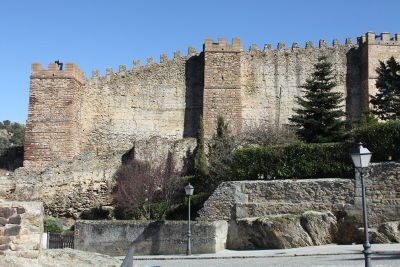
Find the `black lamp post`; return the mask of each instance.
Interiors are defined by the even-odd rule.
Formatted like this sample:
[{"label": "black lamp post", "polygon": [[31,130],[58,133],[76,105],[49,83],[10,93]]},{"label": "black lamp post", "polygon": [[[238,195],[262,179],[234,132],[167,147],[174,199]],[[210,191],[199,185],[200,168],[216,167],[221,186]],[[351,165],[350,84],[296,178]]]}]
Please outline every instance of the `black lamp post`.
[{"label": "black lamp post", "polygon": [[351,152],[351,157],[354,165],[356,169],[360,174],[362,190],[362,198],[364,230],[364,244],[363,242],[364,251],[363,251],[365,258],[365,267],[371,267],[371,250],[370,252],[371,245],[369,242],[368,230],[368,226],[367,209],[366,200],[365,185],[363,175],[363,170],[368,167],[372,154],[367,148],[363,147],[361,141]]},{"label": "black lamp post", "polygon": [[187,237],[188,235],[187,246],[187,255],[191,255],[191,233],[190,216],[190,198],[193,194],[194,190],[194,188],[189,182],[185,187],[185,192],[187,197],[188,195],[188,232]]}]

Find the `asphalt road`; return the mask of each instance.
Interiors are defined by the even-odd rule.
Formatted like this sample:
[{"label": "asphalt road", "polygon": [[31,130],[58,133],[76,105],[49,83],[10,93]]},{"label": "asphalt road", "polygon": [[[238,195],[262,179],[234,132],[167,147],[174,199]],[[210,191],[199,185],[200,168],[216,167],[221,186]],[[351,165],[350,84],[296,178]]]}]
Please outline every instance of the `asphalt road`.
[{"label": "asphalt road", "polygon": [[[289,267],[310,266],[333,266],[337,267],[341,266],[352,267],[359,267],[364,266],[364,257],[362,254],[358,255],[352,254],[344,254],[340,255],[329,255],[307,256],[292,256],[249,258],[239,258],[203,259],[182,259],[160,260],[155,259],[149,260],[134,260],[134,266],[141,267],[149,267],[153,266],[168,267],[239,267],[250,266],[254,267],[275,266]],[[381,266],[392,267],[400,267],[400,253],[395,253],[381,253],[372,256],[372,266],[375,267]]]}]

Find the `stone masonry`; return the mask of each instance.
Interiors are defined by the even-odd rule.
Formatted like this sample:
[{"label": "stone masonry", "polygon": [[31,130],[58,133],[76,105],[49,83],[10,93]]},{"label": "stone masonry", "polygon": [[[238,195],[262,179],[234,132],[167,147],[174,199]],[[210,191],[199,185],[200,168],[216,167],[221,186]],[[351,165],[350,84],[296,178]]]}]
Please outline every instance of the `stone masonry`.
[{"label": "stone masonry", "polygon": [[38,257],[41,249],[41,244],[43,229],[43,218],[44,212],[42,203],[38,202],[18,202],[0,201],[0,255],[9,254],[13,254],[20,256],[33,258]]},{"label": "stone masonry", "polygon": [[66,63],[66,70],[59,71],[54,63],[45,71],[39,64],[32,64],[29,107],[25,145],[24,166],[31,168],[42,168],[54,160],[69,160],[82,153],[93,152],[100,155],[131,149],[135,142],[157,136],[174,141],[188,137],[196,137],[199,121],[202,114],[206,138],[214,135],[217,116],[223,116],[234,133],[246,128],[261,124],[280,125],[288,124],[296,104],[295,97],[303,95],[301,87],[312,72],[319,56],[327,56],[334,66],[334,78],[337,84],[335,90],[344,95],[343,107],[351,120],[356,120],[368,103],[369,95],[375,93],[376,68],[380,60],[387,60],[391,55],[400,60],[400,34],[392,36],[385,32],[379,35],[369,32],[358,38],[355,45],[349,37],[342,46],[337,39],[330,46],[322,39],[316,48],[310,41],[302,48],[296,42],[288,49],[282,42],[274,49],[267,43],[261,51],[253,44],[248,51],[244,51],[239,40],[234,38],[230,45],[222,37],[216,44],[210,39],[205,40],[203,52],[199,53],[189,47],[187,55],[183,56],[177,50],[171,60],[162,54],[158,64],[150,57],[144,67],[137,61],[133,61],[133,69],[121,65],[116,73],[109,67],[103,77],[95,70],[90,78],[85,78],[76,65]]},{"label": "stone masonry", "polygon": [[[78,220],[75,225],[75,231],[74,248],[80,250],[95,252],[115,256],[125,256],[133,247],[134,251],[134,255],[140,255],[159,254],[163,255],[174,254],[185,254],[187,247],[187,221],[136,221],[132,220],[110,221],[90,221]],[[192,222],[191,229],[191,234],[192,254],[216,253],[226,248],[226,243],[228,227],[227,222],[223,221],[206,222]]]},{"label": "stone masonry", "polygon": [[[358,175],[355,179],[342,179],[338,178],[322,179],[255,181],[235,181],[222,183],[205,203],[203,208],[199,213],[199,220],[234,220],[251,217],[257,217],[280,214],[300,214],[309,210],[320,211],[330,210],[334,213],[350,211],[361,215],[361,184]],[[390,221],[400,221],[400,176],[400,163],[387,162],[371,164],[365,177],[369,220],[372,225]]]},{"label": "stone masonry", "polygon": [[241,70],[240,58],[242,49],[239,39],[233,39],[232,45],[227,45],[225,38],[220,38],[218,43],[213,43],[211,39],[205,40],[204,49],[205,64],[203,113],[204,129],[205,136],[212,136],[215,131],[217,118],[220,116],[224,118],[233,133],[240,132],[242,119],[241,114],[241,105],[240,68]]}]

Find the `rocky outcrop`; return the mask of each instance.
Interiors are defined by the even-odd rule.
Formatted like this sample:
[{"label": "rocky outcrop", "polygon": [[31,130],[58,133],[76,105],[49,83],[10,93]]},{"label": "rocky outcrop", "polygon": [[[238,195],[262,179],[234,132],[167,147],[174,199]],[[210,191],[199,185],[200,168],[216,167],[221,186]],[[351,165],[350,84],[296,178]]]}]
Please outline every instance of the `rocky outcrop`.
[{"label": "rocky outcrop", "polygon": [[300,220],[302,226],[304,230],[308,233],[311,238],[314,245],[323,245],[333,243],[338,230],[336,218],[330,211],[324,212],[307,211],[301,215]]},{"label": "rocky outcrop", "polygon": [[228,234],[227,247],[231,249],[282,249],[299,247],[316,245],[320,245],[332,243],[337,230],[336,219],[334,215],[330,212],[320,212],[311,211],[298,215],[293,215],[289,214],[265,216],[264,217],[239,219],[240,220],[230,222],[229,230]]},{"label": "rocky outcrop", "polygon": [[98,266],[119,267],[123,261],[109,256],[91,252],[86,252],[67,248],[65,249],[58,249],[44,250],[41,254],[38,259],[31,259],[19,257],[12,255],[7,255],[0,259],[0,266],[17,267],[24,267],[28,266],[33,267],[48,267],[52,266],[65,267],[75,266],[86,267]]},{"label": "rocky outcrop", "polygon": [[[360,216],[350,214],[337,220],[335,216],[329,211],[322,212],[312,211],[308,211],[299,215],[285,214],[239,219],[235,221],[230,221],[228,231],[227,248],[232,249],[282,249],[336,243],[342,244],[363,243],[364,238],[363,229],[361,226]],[[400,222],[396,221],[374,225],[369,228],[369,238],[371,244],[399,242],[400,238]]]}]

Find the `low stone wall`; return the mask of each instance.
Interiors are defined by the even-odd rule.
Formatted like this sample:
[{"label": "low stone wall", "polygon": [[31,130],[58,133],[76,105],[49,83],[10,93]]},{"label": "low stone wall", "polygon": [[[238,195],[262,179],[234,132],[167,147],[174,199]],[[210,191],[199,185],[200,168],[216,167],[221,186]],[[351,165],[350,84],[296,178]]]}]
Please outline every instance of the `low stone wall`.
[{"label": "low stone wall", "polygon": [[0,255],[5,254],[15,254],[19,256],[30,257],[37,257],[41,250],[41,243],[43,231],[43,216],[44,212],[42,203],[38,202],[10,202],[0,201]]},{"label": "low stone wall", "polygon": [[354,180],[346,179],[333,178],[331,179],[280,180],[268,181],[243,181],[225,182],[221,184],[210,198],[205,202],[204,207],[199,213],[199,220],[228,220],[276,214],[300,214],[308,210],[321,211],[331,210],[334,211],[341,210],[343,207],[354,204]]},{"label": "low stone wall", "polygon": [[[165,254],[182,254],[186,253],[187,243],[187,234],[188,226],[186,221],[81,221],[77,221],[75,225],[75,249],[101,253],[116,256],[122,256],[126,255],[130,247],[134,246],[134,255]],[[225,248],[226,244],[228,225],[226,221],[218,221],[214,222],[192,222],[192,253],[196,254],[201,253],[214,253]]]},{"label": "low stone wall", "polygon": [[[241,181],[225,182],[221,184],[209,199],[205,202],[204,207],[199,213],[199,219],[207,221],[220,220],[234,220],[244,218],[278,214],[301,214],[307,210],[322,211],[328,210],[336,213],[342,211],[361,214],[361,185],[360,178],[357,174],[356,179],[342,179],[338,178],[322,179],[287,180],[257,181]],[[365,179],[369,219],[371,224],[377,224],[390,221],[400,221],[400,163],[392,162],[371,164],[365,174]]]},{"label": "low stone wall", "polygon": [[[365,180],[369,220],[373,224],[400,220],[400,163],[392,162],[383,162],[385,163],[371,164],[365,176]],[[359,179],[356,179],[356,196],[355,201],[356,207],[361,207],[362,203],[361,196],[361,184]]]}]

